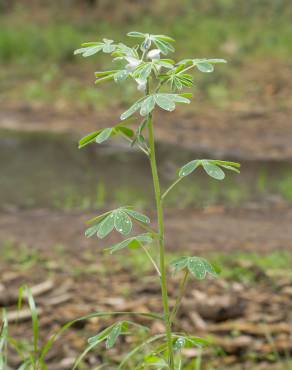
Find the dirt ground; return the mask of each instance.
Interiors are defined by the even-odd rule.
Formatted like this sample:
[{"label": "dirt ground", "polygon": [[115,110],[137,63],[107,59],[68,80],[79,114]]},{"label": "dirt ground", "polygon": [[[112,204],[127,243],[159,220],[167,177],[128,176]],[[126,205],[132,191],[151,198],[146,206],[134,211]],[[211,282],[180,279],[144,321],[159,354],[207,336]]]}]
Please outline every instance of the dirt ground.
[{"label": "dirt ground", "polygon": [[[188,210],[184,211],[168,210],[166,216],[166,228],[168,247],[172,250],[187,250],[197,253],[216,251],[236,251],[270,252],[274,250],[292,250],[292,207],[283,205],[271,208],[265,208],[253,205],[244,209],[224,209],[224,207],[210,207],[203,210]],[[41,209],[37,210],[13,210],[0,213],[0,242],[11,240],[17,243],[25,243],[41,250],[48,248],[53,245],[61,244],[71,249],[85,248],[96,245],[96,241],[84,238],[85,221],[96,215],[92,213],[87,214],[83,211],[59,211]],[[108,244],[118,240],[109,238]]]},{"label": "dirt ground", "polygon": [[[47,209],[1,209],[0,213],[0,245],[10,244],[9,253],[3,246],[3,257],[0,264],[0,306],[9,307],[12,323],[16,308],[16,299],[18,286],[25,282],[36,289],[41,285],[41,292],[35,295],[40,315],[43,340],[63,323],[94,311],[113,310],[144,311],[159,310],[159,287],[149,272],[142,279],[140,271],[132,271],[117,260],[108,266],[100,250],[104,245],[97,240],[84,238],[84,222],[95,214],[88,211],[66,211]],[[206,350],[206,358],[217,369],[249,370],[258,369],[286,369],[286,365],[281,363],[292,354],[291,341],[291,309],[292,305],[291,278],[281,274],[276,280],[250,263],[240,267],[251,271],[257,282],[234,282],[223,279],[210,280],[203,284],[191,283],[182,307],[179,329],[194,332],[204,336],[211,334],[216,345],[225,352],[221,359],[210,350]],[[167,209],[166,214],[167,245],[172,252],[181,250],[202,255],[206,253],[222,251],[229,253],[236,251],[267,253],[275,251],[292,251],[292,205],[278,202],[270,205],[252,203],[233,209],[222,206],[185,210]],[[262,108],[246,109],[237,108],[227,113],[209,111],[204,114],[188,113],[182,116],[175,115],[168,121],[165,114],[161,114],[157,132],[159,140],[215,155],[229,155],[244,159],[292,160],[292,128],[287,111],[268,111]],[[46,130],[58,132],[69,131],[78,134],[81,126],[83,133],[116,123],[109,114],[86,113],[72,114],[66,110],[50,109],[38,106],[7,106],[0,111],[0,127],[21,130]],[[103,320],[95,318],[83,324],[76,325],[49,354],[50,370],[68,370],[72,368],[73,359],[82,349],[88,336],[93,335],[105,325]],[[88,356],[88,369],[105,361],[103,349]],[[13,329],[15,335],[21,337],[24,331],[29,338],[30,326],[29,318],[25,317],[19,326]],[[178,285],[178,280],[174,279],[170,286],[171,303]],[[150,325],[152,333],[159,333],[162,329],[158,323]],[[120,350],[113,350],[110,354],[115,361],[120,359]],[[121,341],[119,348],[129,345],[131,339]],[[118,240],[114,236],[106,241],[109,245]],[[150,209],[149,214],[155,224],[155,214]],[[185,353],[190,356],[197,355],[196,350]],[[176,133],[178,119],[180,123],[180,134]],[[15,357],[12,369],[19,363]],[[107,369],[116,369],[114,364]],[[29,251],[22,249],[25,244]]]},{"label": "dirt ground", "polygon": [[[167,143],[176,144],[180,147],[184,147],[196,152],[211,153],[215,156],[231,156],[235,158],[250,160],[290,160],[292,156],[292,149],[291,142],[292,134],[291,115],[292,109],[273,109],[269,110],[262,106],[260,107],[236,107],[231,110],[222,111],[206,109],[202,112],[191,111],[187,113],[178,113],[170,115],[160,112],[157,118],[156,132],[158,140]],[[46,130],[60,132],[66,131],[80,133],[87,133],[103,127],[108,127],[118,122],[116,117],[122,112],[124,108],[117,108],[117,113],[114,117],[111,113],[96,113],[88,111],[83,111],[71,113],[68,107],[50,108],[37,105],[14,105],[5,104],[0,112],[0,128],[5,128],[21,130]]]},{"label": "dirt ground", "polygon": [[[129,262],[127,254],[110,261],[103,253],[104,242],[84,237],[84,221],[95,214],[77,211],[55,211],[46,209],[32,210],[11,210],[0,212],[0,243],[3,247],[9,241],[10,245],[4,249],[1,264],[0,305],[8,307],[12,325],[16,314],[17,290],[24,283],[32,287],[39,310],[42,341],[47,340],[50,334],[72,319],[97,311],[135,311],[146,312],[160,310],[160,288],[151,271],[140,272],[145,266],[135,261]],[[191,332],[204,337],[211,335],[213,346],[204,351],[205,362],[219,369],[243,370],[248,369],[288,369],[290,365],[283,363],[291,351],[291,311],[292,305],[291,278],[283,272],[278,272],[276,277],[249,262],[235,261],[232,267],[252,276],[254,281],[210,280],[202,283],[190,282],[182,306],[177,330]],[[292,245],[291,223],[292,219],[292,207],[280,206],[269,209],[256,206],[230,210],[222,207],[211,207],[204,210],[187,210],[185,215],[184,211],[167,210],[166,226],[168,247],[173,251],[197,255],[223,251],[227,254],[236,251],[266,253],[282,250],[291,251]],[[50,370],[68,370],[72,368],[76,355],[82,351],[88,338],[113,321],[105,319],[94,318],[75,325],[65,333],[49,353],[47,358]],[[18,326],[12,326],[12,332],[16,337],[23,338],[23,332],[28,339],[31,334],[31,326],[26,307],[21,312],[23,316]],[[109,361],[102,347],[88,356],[85,362],[86,369]],[[116,369],[115,361],[119,361],[122,351],[130,345],[133,338],[119,341],[119,348],[108,352],[113,362],[106,369]],[[138,322],[149,326],[153,335],[164,329],[159,322],[154,323],[137,318]],[[178,278],[173,278],[169,286],[172,306],[179,282]],[[185,355],[191,357],[198,354],[198,349],[186,351]],[[16,368],[19,360],[13,356],[12,369]],[[117,240],[115,236],[106,241],[107,246]],[[218,347],[222,353],[218,358]]]}]

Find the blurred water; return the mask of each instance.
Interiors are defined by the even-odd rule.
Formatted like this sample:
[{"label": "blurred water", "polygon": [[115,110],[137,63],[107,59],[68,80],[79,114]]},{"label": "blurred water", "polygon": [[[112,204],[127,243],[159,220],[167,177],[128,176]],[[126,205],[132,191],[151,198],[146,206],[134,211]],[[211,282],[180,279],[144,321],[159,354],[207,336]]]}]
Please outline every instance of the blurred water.
[{"label": "blurred water", "polygon": [[[67,134],[37,133],[18,132],[2,130],[0,134],[0,207],[49,207],[70,209],[75,208],[89,208],[102,207],[114,204],[138,204],[145,207],[152,199],[152,186],[147,158],[139,152],[121,147],[91,145],[81,150],[77,150],[77,138]],[[184,180],[169,197],[169,205],[178,207],[191,206],[203,206],[211,204],[228,204],[237,206],[250,201],[265,202],[287,200],[292,200],[292,186],[291,163],[283,162],[269,162],[250,161],[242,163],[242,171],[240,175],[229,173],[223,182],[210,179],[201,169]],[[202,158],[202,155],[171,146],[159,145],[158,155],[162,186],[166,187],[176,176],[176,169],[193,159]]]}]

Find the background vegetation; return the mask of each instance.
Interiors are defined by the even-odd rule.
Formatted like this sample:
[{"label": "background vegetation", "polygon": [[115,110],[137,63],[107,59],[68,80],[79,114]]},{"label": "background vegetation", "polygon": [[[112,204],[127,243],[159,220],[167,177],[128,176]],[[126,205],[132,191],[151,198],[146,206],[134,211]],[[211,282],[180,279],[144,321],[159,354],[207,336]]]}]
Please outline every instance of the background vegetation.
[{"label": "background vegetation", "polygon": [[[194,101],[186,111],[178,110],[170,122],[167,115],[160,116],[157,131],[160,143],[159,157],[162,185],[166,186],[175,176],[175,169],[197,155],[233,159],[242,163],[242,175],[228,178],[224,186],[206,181],[198,171],[197,178],[188,180],[171,196],[167,205],[171,216],[167,228],[171,259],[185,252],[202,253],[223,267],[222,280],[207,283],[203,288],[209,290],[213,300],[221,301],[222,292],[235,304],[227,307],[228,313],[241,307],[237,302],[248,302],[247,310],[234,319],[243,323],[240,330],[232,330],[220,335],[224,351],[216,348],[206,354],[206,370],[278,369],[285,370],[291,368],[291,287],[292,232],[291,119],[292,109],[291,88],[292,46],[292,1],[286,0],[0,0],[0,252],[0,304],[5,306],[6,293],[2,294],[2,283],[10,298],[24,282],[33,286],[41,283],[40,279],[51,279],[61,289],[35,299],[41,312],[42,339],[47,334],[47,326],[52,331],[74,317],[98,308],[107,309],[142,298],[142,305],[157,304],[157,291],[152,285],[150,267],[138,253],[117,257],[113,264],[102,251],[103,245],[89,242],[83,235],[85,219],[122,203],[131,204],[154,215],[149,203],[151,183],[147,180],[146,163],[134,152],[128,151],[116,141],[108,149],[91,147],[81,152],[77,150],[77,140],[83,133],[116,123],[118,116],[135,98],[136,87],[94,86],[94,71],[103,69],[107,62],[102,56],[85,59],[73,55],[73,51],[83,41],[96,41],[103,37],[120,41],[128,31],[163,33],[176,38],[177,58],[186,56],[228,59],[228,65],[217,68],[214,74],[199,74],[195,75]],[[80,352],[86,340],[102,323],[93,321],[84,327],[74,328],[60,347],[56,357],[57,365]],[[30,346],[30,323],[21,323],[18,328],[12,328],[24,346]],[[243,336],[252,339],[250,347],[240,347],[230,354],[225,346]],[[186,309],[182,317],[186,325],[195,327],[190,314],[193,310]],[[92,357],[97,365],[106,360],[102,349]],[[188,302],[193,302],[193,291],[198,291],[201,286],[190,286]],[[65,301],[52,309],[47,303],[65,297]],[[187,222],[180,222],[182,211],[187,208]],[[208,324],[217,325],[216,320],[202,317]],[[262,343],[264,350],[253,351],[257,343]],[[149,275],[144,282],[141,278],[142,268]],[[113,298],[107,295],[110,280]],[[13,298],[8,311],[16,309]],[[267,330],[264,335],[258,333],[264,326]]]},{"label": "background vegetation", "polygon": [[[275,73],[280,73],[280,85],[282,73],[290,66],[291,46],[291,28],[290,23],[292,8],[290,0],[269,0],[247,1],[220,0],[142,1],[69,1],[30,1],[11,1],[7,2],[2,0],[1,15],[0,50],[0,61],[2,65],[0,76],[2,82],[1,95],[4,100],[44,101],[52,103],[68,101],[75,101],[82,106],[104,107],[108,98],[91,84],[94,69],[102,68],[103,61],[89,60],[85,63],[81,63],[80,58],[73,57],[72,51],[84,40],[98,40],[104,35],[114,39],[119,38],[133,28],[142,31],[150,29],[154,32],[170,34],[177,40],[178,58],[187,52],[195,57],[204,57],[223,56],[230,61],[229,68],[221,69],[218,73],[207,80],[200,76],[198,82],[198,97],[209,98],[216,106],[226,106],[232,101],[266,93],[264,84],[254,85],[256,81],[264,78],[269,81]],[[132,91],[126,91],[122,98],[126,104]],[[119,94],[116,88],[113,94]],[[108,90],[108,94],[112,94],[113,90]]]}]

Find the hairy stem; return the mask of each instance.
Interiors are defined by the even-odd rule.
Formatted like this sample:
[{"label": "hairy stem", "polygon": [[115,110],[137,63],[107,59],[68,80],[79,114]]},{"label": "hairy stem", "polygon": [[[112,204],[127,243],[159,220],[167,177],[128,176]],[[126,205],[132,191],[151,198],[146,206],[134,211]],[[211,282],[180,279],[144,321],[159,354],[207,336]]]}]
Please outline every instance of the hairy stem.
[{"label": "hairy stem", "polygon": [[152,118],[152,114],[149,114],[148,119],[149,140],[150,150],[150,161],[153,180],[157,212],[158,225],[159,229],[159,246],[160,268],[160,277],[162,298],[164,313],[164,317],[166,333],[168,348],[169,358],[169,362],[170,370],[174,370],[174,358],[172,344],[171,322],[170,321],[169,307],[167,287],[166,277],[165,256],[164,233],[164,221],[162,204],[161,197],[160,184],[158,175],[156,158],[155,153],[155,145],[153,125]]}]

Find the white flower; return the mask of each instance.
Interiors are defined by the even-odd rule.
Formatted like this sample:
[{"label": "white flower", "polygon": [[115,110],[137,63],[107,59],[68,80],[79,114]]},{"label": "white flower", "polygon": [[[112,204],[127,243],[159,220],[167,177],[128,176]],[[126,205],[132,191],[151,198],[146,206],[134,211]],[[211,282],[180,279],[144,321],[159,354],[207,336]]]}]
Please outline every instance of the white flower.
[{"label": "white flower", "polygon": [[147,82],[148,81],[144,80],[138,78],[137,80],[136,78],[137,85],[138,83],[137,87],[137,90],[143,92],[146,90],[146,86]]},{"label": "white flower", "polygon": [[125,57],[125,58],[128,62],[128,63],[125,67],[128,72],[131,72],[135,70],[137,66],[141,63],[141,61],[133,57],[129,56]]},{"label": "white flower", "polygon": [[156,60],[160,59],[160,55],[161,51],[160,49],[154,49],[150,51],[149,51],[147,55],[147,58],[152,60]]}]

